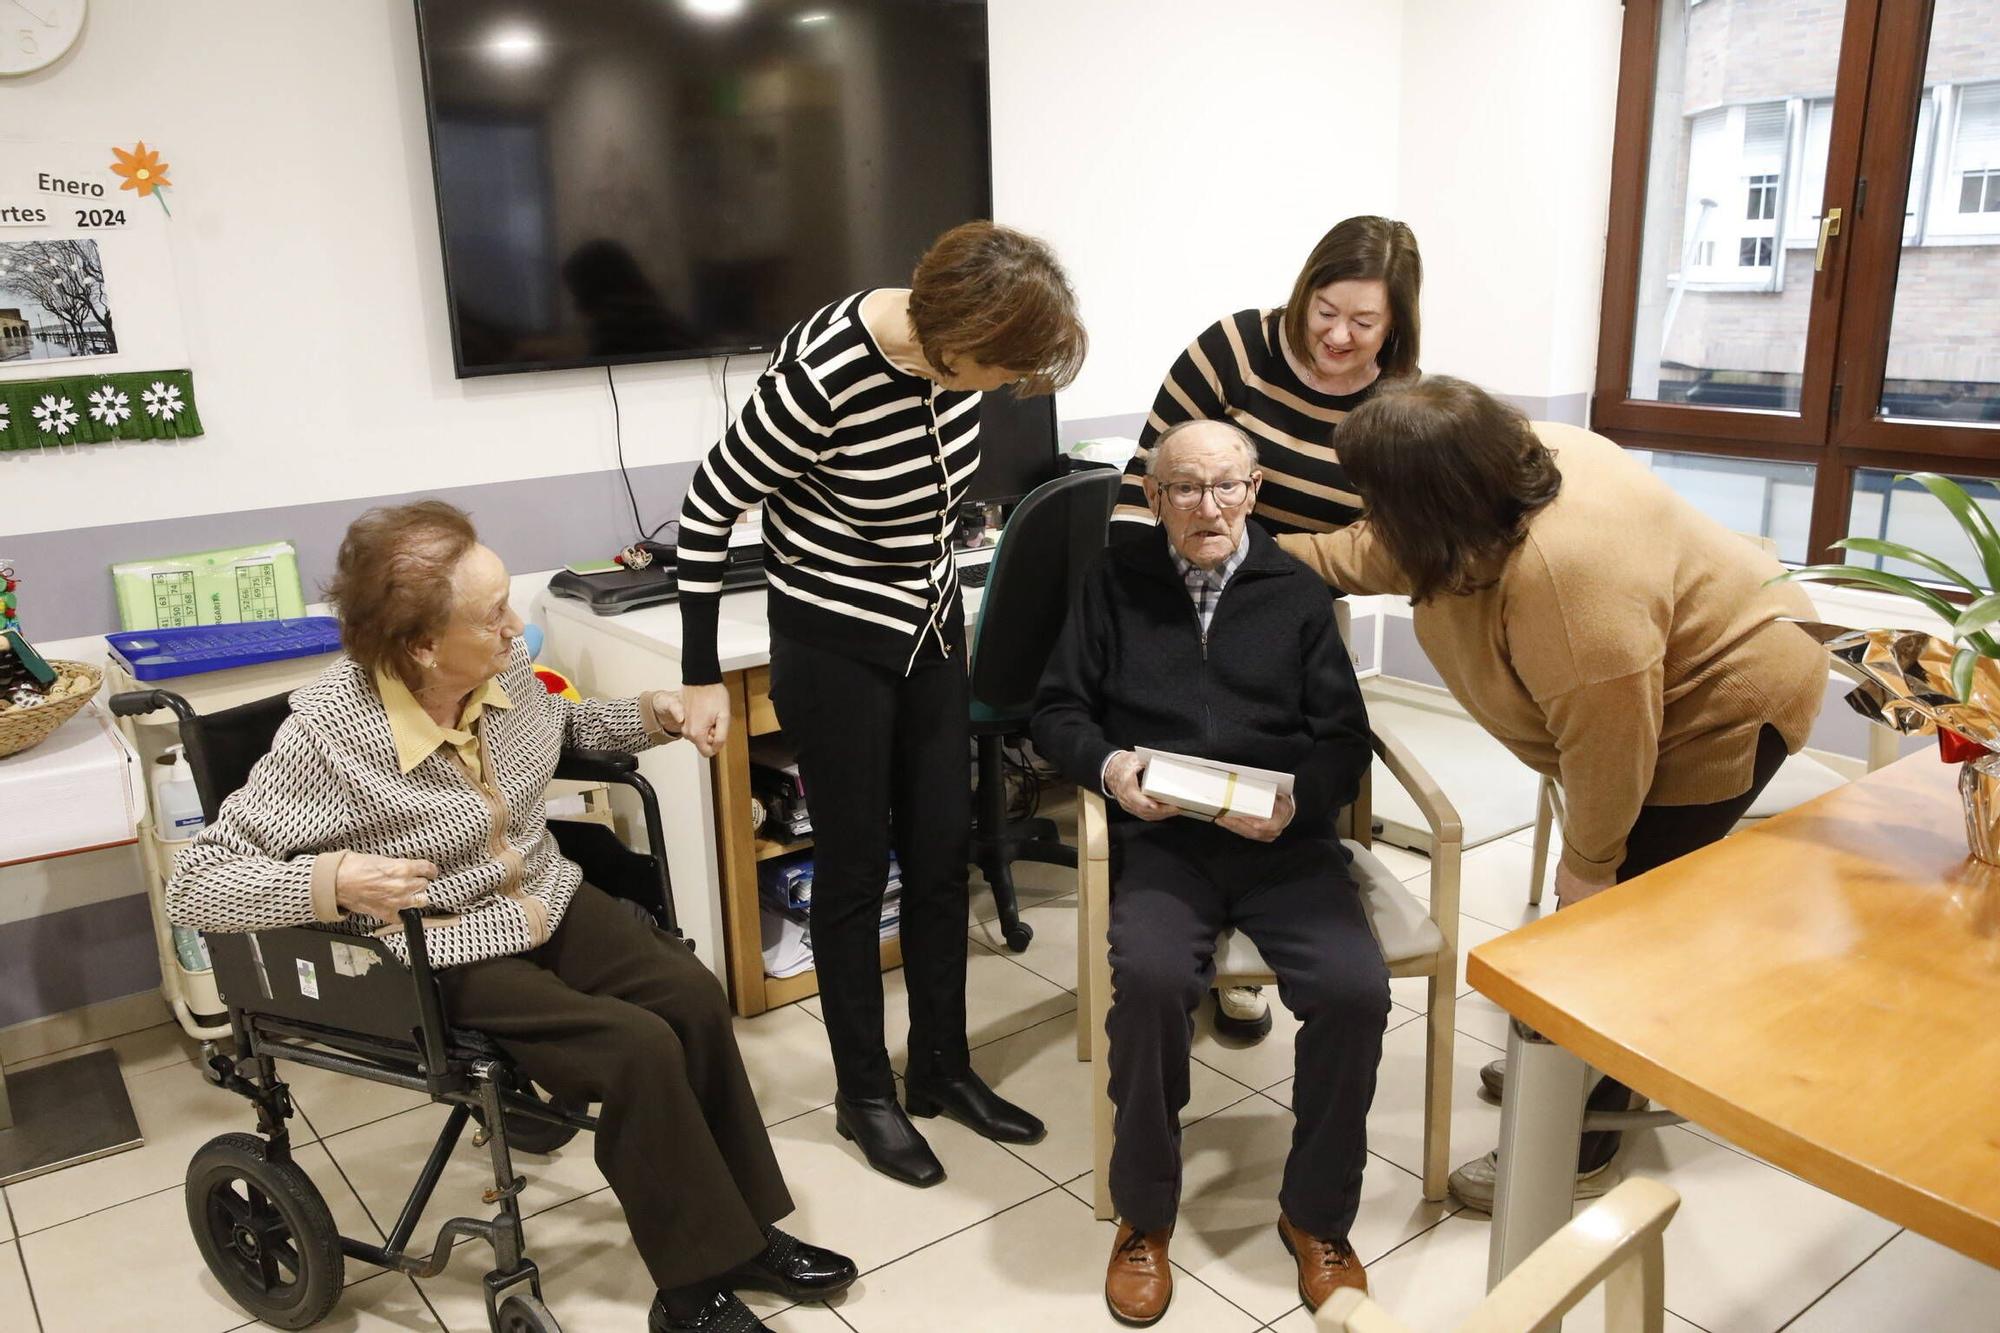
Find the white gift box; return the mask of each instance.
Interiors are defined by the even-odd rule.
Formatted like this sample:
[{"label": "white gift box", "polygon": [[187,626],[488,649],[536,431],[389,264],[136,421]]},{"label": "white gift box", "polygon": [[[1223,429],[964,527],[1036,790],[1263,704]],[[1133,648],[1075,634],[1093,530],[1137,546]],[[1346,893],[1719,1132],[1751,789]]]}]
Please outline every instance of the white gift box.
[{"label": "white gift box", "polygon": [[1146,764],[1140,790],[1149,797],[1178,806],[1189,815],[1210,820],[1230,813],[1264,820],[1273,814],[1278,794],[1291,794],[1294,775],[1244,766],[1231,766],[1196,757],[1141,748],[1136,751]]}]

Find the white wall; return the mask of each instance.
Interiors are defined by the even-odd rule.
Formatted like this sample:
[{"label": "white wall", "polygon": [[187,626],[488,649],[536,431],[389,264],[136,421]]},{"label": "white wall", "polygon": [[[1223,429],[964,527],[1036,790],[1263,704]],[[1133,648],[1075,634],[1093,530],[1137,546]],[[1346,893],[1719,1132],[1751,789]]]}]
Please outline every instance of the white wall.
[{"label": "white wall", "polygon": [[[188,349],[207,435],[174,448],[142,443],[0,457],[9,492],[35,502],[10,505],[5,527],[29,533],[614,468],[612,421],[602,370],[454,380],[412,3],[408,0],[273,5],[262,0],[95,0],[77,51],[50,71],[9,83],[4,95],[11,134],[42,126],[70,141],[157,144],[173,167],[174,250]],[[713,441],[723,417],[705,361],[619,369],[627,461],[638,465],[696,458]],[[737,402],[750,381],[745,374],[731,386]]]},{"label": "white wall", "polygon": [[1086,0],[990,0],[996,214],[1049,239],[1063,256],[1079,294],[1092,343],[1088,365],[1060,404],[1067,419],[1145,412],[1172,358],[1206,325],[1234,309],[1282,304],[1306,254],[1323,233],[1346,215],[1397,211],[1404,0]]},{"label": "white wall", "polygon": [[1424,368],[1462,376],[1498,393],[1550,398],[1588,392],[1594,375],[1622,9],[1616,0],[1407,0],[1402,37],[1400,209],[1419,237],[1425,263]]},{"label": "white wall", "polygon": [[[1051,239],[1072,270],[1094,340],[1091,361],[1060,407],[1069,419],[1144,411],[1169,360],[1205,324],[1231,309],[1281,301],[1310,243],[1341,216],[1377,210],[1411,220],[1426,251],[1426,363],[1519,395],[1586,388],[1594,346],[1617,16],[1611,0],[1267,0],[1223,8],[1205,0],[993,0],[991,12],[996,213]],[[9,126],[54,126],[66,141],[157,143],[174,166],[174,264],[207,436],[176,446],[133,444],[0,458],[10,495],[8,528],[30,533],[613,468],[612,422],[601,371],[570,371],[457,382],[452,374],[414,21],[410,0],[353,0],[337,5],[97,0],[77,51],[53,69],[7,86]],[[705,361],[619,369],[628,463],[639,465],[696,459],[725,420]],[[756,367],[740,359],[730,394],[739,402]]]}]

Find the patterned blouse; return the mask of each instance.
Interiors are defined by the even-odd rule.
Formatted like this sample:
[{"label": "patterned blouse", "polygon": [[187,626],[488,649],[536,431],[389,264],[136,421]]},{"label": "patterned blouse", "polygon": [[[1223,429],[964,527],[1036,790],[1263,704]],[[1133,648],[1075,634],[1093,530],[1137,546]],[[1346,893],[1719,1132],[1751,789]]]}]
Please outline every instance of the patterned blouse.
[{"label": "patterned blouse", "polygon": [[430,888],[425,940],[433,965],[449,966],[528,951],[550,938],[577,889],[582,872],[560,854],[547,828],[543,796],[563,746],[636,752],[674,737],[653,697],[575,702],[548,694],[533,675],[525,647],[517,641],[507,668],[473,696],[459,727],[425,730],[409,715],[414,702],[396,681],[380,685],[345,655],[291,697],[292,713],[243,787],[226,799],[216,819],[182,852],[165,894],[171,921],[206,931],[247,931],[319,922],[352,933],[377,933],[407,963],[400,924],[341,912],[333,890],[340,861],[349,851],[434,862],[441,872]]}]

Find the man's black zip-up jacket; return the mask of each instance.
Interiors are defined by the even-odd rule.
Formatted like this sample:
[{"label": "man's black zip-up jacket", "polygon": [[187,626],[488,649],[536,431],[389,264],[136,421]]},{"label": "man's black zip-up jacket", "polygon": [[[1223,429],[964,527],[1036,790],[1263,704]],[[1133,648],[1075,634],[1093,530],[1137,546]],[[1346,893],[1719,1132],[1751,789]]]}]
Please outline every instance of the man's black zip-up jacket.
[{"label": "man's black zip-up jacket", "polygon": [[[1251,522],[1248,554],[1219,597],[1205,642],[1194,602],[1170,556],[1163,527],[1109,548],[1087,576],[1081,602],[1071,617],[1040,681],[1031,733],[1040,752],[1076,783],[1095,790],[1109,754],[1140,746],[1295,774],[1297,814],[1281,839],[1330,834],[1335,813],[1354,800],[1371,759],[1368,723],[1358,681],[1340,636],[1326,585]],[[1111,820],[1130,819],[1112,802]]]}]

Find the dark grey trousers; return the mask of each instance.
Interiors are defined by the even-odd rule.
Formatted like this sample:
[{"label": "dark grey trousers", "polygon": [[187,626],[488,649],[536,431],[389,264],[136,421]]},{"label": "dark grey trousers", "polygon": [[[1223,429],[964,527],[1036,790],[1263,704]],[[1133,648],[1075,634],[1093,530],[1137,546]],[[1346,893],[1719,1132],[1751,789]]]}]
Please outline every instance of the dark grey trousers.
[{"label": "dark grey trousers", "polygon": [[1209,824],[1178,818],[1157,824],[1121,823],[1113,826],[1110,944],[1113,996],[1107,1023],[1110,1094],[1116,1109],[1109,1189],[1124,1221],[1144,1232],[1173,1226],[1181,1190],[1181,1111],[1190,1099],[1189,1063],[1196,1008],[1212,985],[1216,936],[1232,924],[1253,940],[1277,976],[1279,1000],[1303,1022],[1295,1044],[1294,1133],[1278,1201],[1287,1217],[1313,1236],[1346,1237],[1358,1210],[1366,1153],[1365,1130],[1390,1005],[1387,969],[1369,926],[1343,852],[1331,836],[1261,845]]},{"label": "dark grey trousers", "polygon": [[572,1102],[602,1102],[593,1148],[597,1163],[626,1213],[635,1246],[658,1287],[674,1288],[710,1279],[759,1253],[767,1243],[762,1228],[794,1210],[736,1043],[727,997],[720,984],[682,944],[644,923],[594,886],[583,884],[548,941],[525,954],[486,959],[439,973],[452,1021],[490,1034],[534,1082]]}]

